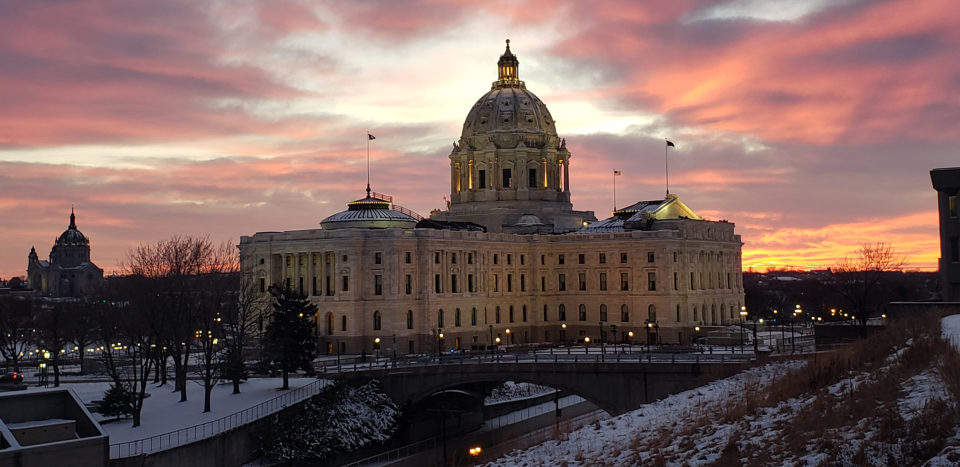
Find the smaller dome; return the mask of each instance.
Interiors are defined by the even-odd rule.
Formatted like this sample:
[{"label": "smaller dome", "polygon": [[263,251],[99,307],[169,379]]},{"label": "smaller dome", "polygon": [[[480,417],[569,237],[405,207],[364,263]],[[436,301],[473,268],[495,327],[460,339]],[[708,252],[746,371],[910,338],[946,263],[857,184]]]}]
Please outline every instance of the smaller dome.
[{"label": "smaller dome", "polygon": [[321,221],[321,228],[327,230],[351,228],[412,228],[416,226],[417,219],[403,212],[392,209],[389,201],[369,196],[365,198],[348,203],[348,209],[330,216]]},{"label": "smaller dome", "polygon": [[540,218],[535,215],[531,214],[523,214],[519,219],[515,225],[518,226],[533,226],[544,225],[540,219]]},{"label": "smaller dome", "polygon": [[70,222],[68,229],[61,234],[56,241],[55,246],[89,246],[89,239],[81,232],[77,228],[75,220],[75,214],[71,208]]}]

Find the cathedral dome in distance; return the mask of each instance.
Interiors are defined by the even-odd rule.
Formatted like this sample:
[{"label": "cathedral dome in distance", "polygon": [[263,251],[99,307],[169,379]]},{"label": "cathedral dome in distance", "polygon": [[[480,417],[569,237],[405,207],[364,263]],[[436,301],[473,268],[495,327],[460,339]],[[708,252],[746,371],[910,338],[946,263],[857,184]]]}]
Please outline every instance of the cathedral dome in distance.
[{"label": "cathedral dome in distance", "polygon": [[60,235],[56,241],[56,246],[86,246],[90,243],[88,238],[81,232],[77,228],[75,220],[75,214],[71,208],[70,223],[67,229]]},{"label": "cathedral dome in distance", "polygon": [[482,149],[491,141],[498,147],[516,147],[521,142],[528,147],[540,147],[557,136],[555,123],[545,104],[535,95],[526,88],[524,82],[519,80],[518,73],[519,62],[510,49],[510,42],[508,38],[505,52],[498,61],[498,80],[493,83],[490,91],[483,95],[469,111],[463,126],[461,141],[476,149]]}]

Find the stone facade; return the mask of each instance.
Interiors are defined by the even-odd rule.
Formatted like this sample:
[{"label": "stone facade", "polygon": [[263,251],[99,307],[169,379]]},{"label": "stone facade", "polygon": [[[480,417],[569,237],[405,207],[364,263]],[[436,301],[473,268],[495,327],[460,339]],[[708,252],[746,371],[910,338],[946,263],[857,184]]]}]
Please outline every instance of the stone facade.
[{"label": "stone facade", "polygon": [[[449,210],[435,213],[425,220],[402,213],[385,198],[368,195],[321,222],[322,229],[260,233],[240,238],[241,268],[263,294],[271,284],[286,285],[307,295],[319,308],[317,336],[328,353],[372,353],[379,337],[381,352],[399,354],[478,349],[500,345],[567,344],[585,341],[690,344],[698,326],[720,326],[737,322],[742,304],[741,243],[732,223],[702,220],[674,194],[660,200],[638,202],[615,212],[611,218],[596,222],[592,212],[573,211],[568,181],[569,155],[544,105],[517,80],[518,62],[508,48],[498,64],[500,79],[469,113],[463,134],[451,154],[451,202]],[[507,181],[517,168],[524,169],[522,178]],[[496,124],[483,119],[496,114]]]},{"label": "stone facade", "polygon": [[56,240],[47,260],[40,260],[35,249],[31,248],[28,258],[27,276],[30,287],[42,296],[51,297],[77,297],[94,293],[101,287],[103,280],[103,270],[90,261],[90,243],[88,238],[77,229],[75,213],[71,210],[69,227]]}]

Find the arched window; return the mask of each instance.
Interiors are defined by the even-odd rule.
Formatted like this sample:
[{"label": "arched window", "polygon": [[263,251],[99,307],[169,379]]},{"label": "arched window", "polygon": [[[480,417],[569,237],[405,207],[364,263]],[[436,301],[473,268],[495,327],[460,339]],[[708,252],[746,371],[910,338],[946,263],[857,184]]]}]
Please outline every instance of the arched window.
[{"label": "arched window", "polygon": [[375,311],[373,315],[373,329],[378,331],[381,330],[381,315],[379,311]]},{"label": "arched window", "polygon": [[565,305],[564,304],[560,304],[558,308],[558,319],[561,321],[565,321],[566,319]]},{"label": "arched window", "polygon": [[580,304],[578,308],[578,317],[580,321],[585,321],[587,320],[587,316],[586,307],[584,304]]},{"label": "arched window", "polygon": [[628,322],[629,320],[629,309],[627,305],[623,304],[621,307],[621,321],[624,322]]},{"label": "arched window", "polygon": [[698,310],[695,304],[693,307],[693,320],[694,322],[698,322],[699,321]]},{"label": "arched window", "polygon": [[527,322],[527,307],[528,306],[524,305],[522,307],[522,320],[523,322]]},{"label": "arched window", "polygon": [[408,310],[406,316],[407,329],[413,329],[414,323],[413,313],[412,310]]},{"label": "arched window", "polygon": [[455,311],[455,326],[460,328],[461,324],[461,311],[458,307]]},{"label": "arched window", "polygon": [[341,320],[341,331],[345,332],[347,329],[347,317],[344,315]]},{"label": "arched window", "polygon": [[607,314],[607,307],[605,304],[601,304],[600,307],[600,321],[606,322],[608,318]]},{"label": "arched window", "polygon": [[477,311],[474,307],[471,311],[471,325],[476,327],[477,323]]},{"label": "arched window", "polygon": [[444,324],[444,311],[443,309],[439,309],[437,323],[438,321],[438,328],[443,328]]},{"label": "arched window", "polygon": [[514,322],[514,306],[512,305],[510,305],[508,314],[509,322],[512,323]]},{"label": "arched window", "polygon": [[714,304],[712,305],[711,306],[711,322],[712,326],[717,324],[716,315],[716,305]]},{"label": "arched window", "polygon": [[657,322],[656,308],[655,305],[651,304],[648,307],[648,318],[649,322],[654,323],[652,322]]},{"label": "arched window", "polygon": [[546,322],[548,321],[548,306],[546,305],[544,305],[543,310],[543,321]]},{"label": "arched window", "polygon": [[332,313],[328,313],[326,314],[327,328],[327,334],[329,335],[333,335],[334,333],[334,317]]},{"label": "arched window", "polygon": [[676,306],[676,322],[680,323],[681,321],[682,323],[681,314],[681,309],[679,304],[677,305]]},{"label": "arched window", "polygon": [[499,306],[496,307],[495,316],[495,321],[498,325],[501,321],[501,311]]}]

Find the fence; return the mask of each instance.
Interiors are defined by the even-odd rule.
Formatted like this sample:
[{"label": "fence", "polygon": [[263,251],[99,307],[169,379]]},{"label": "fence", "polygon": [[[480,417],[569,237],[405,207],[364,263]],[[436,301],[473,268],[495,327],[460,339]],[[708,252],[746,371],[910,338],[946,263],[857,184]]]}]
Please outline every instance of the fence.
[{"label": "fence", "polygon": [[316,394],[330,382],[325,380],[316,380],[307,385],[289,391],[284,394],[249,408],[221,418],[193,426],[143,439],[113,444],[110,445],[110,458],[115,459],[157,452],[201,440],[249,423],[277,412],[292,404],[302,401]]}]

